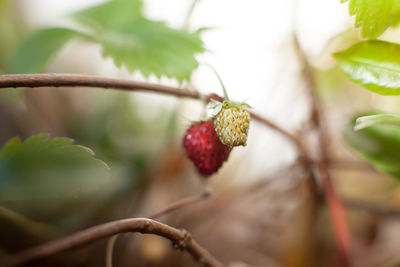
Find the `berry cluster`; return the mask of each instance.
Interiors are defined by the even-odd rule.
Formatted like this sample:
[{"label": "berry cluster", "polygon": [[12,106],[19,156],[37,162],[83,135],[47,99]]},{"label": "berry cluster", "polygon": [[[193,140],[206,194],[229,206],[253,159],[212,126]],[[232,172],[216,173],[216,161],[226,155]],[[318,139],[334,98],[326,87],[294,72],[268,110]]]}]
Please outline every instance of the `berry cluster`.
[{"label": "berry cluster", "polygon": [[250,114],[245,108],[246,104],[229,102],[225,101],[221,109],[214,119],[206,121],[193,123],[187,130],[184,137],[183,144],[187,154],[201,174],[207,177],[217,172],[222,165],[228,158],[231,151],[234,146],[245,146],[247,141],[247,136],[250,120]]}]

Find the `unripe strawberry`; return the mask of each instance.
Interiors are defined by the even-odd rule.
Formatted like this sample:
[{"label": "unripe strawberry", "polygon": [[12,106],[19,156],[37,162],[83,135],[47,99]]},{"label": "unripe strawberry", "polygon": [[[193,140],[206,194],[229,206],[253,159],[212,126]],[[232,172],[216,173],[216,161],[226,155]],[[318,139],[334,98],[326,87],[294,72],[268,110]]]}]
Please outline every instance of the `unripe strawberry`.
[{"label": "unripe strawberry", "polygon": [[214,123],[211,119],[207,121],[195,123],[188,128],[184,137],[183,144],[188,156],[193,162],[200,173],[205,176],[209,176],[216,172],[228,158],[232,148],[221,143],[214,129]]},{"label": "unripe strawberry", "polygon": [[247,140],[247,135],[249,127],[250,119],[250,113],[244,108],[249,105],[242,103],[238,103],[225,101],[223,104],[221,109],[218,113],[215,118],[214,125],[215,130],[221,142],[226,145],[233,147],[234,146],[246,146]]}]

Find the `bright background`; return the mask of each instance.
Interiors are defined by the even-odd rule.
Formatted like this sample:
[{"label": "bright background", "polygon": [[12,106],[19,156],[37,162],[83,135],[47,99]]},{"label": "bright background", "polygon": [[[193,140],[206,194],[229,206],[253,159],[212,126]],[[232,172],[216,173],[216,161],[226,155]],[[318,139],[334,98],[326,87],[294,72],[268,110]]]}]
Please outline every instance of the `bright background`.
[{"label": "bright background", "polygon": [[[5,208],[51,229],[47,234],[26,235],[27,228],[14,223],[0,210],[0,254],[11,253],[102,222],[131,217],[147,216],[180,199],[198,194],[211,184],[214,193],[212,198],[169,214],[159,220],[176,227],[188,229],[198,241],[224,262],[241,261],[258,266],[279,267],[340,266],[329,214],[326,203],[310,194],[310,175],[297,160],[297,153],[292,144],[278,133],[255,121],[251,122],[247,147],[236,147],[218,173],[207,180],[201,177],[187,157],[182,146],[182,138],[191,121],[199,120],[203,105],[196,100],[188,100],[152,93],[79,88],[49,88],[7,89],[0,91],[0,145],[16,135],[23,139],[38,133],[49,133],[51,137],[72,137],[76,144],[86,146],[111,167],[110,183],[102,187],[96,178],[93,191],[81,196],[0,202]],[[213,65],[221,76],[232,99],[238,101],[246,100],[256,112],[295,134],[302,130],[312,148],[316,143],[316,134],[305,125],[309,120],[309,98],[293,46],[293,34],[297,35],[315,79],[315,88],[323,110],[322,115],[329,141],[327,147],[332,164],[331,169],[334,185],[340,197],[400,209],[400,184],[392,177],[375,170],[344,142],[343,131],[351,118],[359,112],[374,109],[400,113],[400,98],[376,95],[355,85],[346,77],[330,55],[361,39],[358,30],[354,29],[354,19],[348,15],[348,4],[341,4],[339,0],[268,1],[264,0],[200,0],[191,18],[190,29],[210,27],[201,35],[208,52],[198,56],[199,61]],[[12,8],[0,17],[0,73],[6,73],[9,56],[21,41],[37,29],[60,25],[76,26],[67,14],[101,2],[92,0],[0,0],[0,3],[12,4]],[[400,239],[399,222],[389,216],[384,216],[347,207],[354,239],[354,267],[377,267],[397,257]],[[111,59],[103,59],[100,45],[73,39],[62,50],[45,72],[85,74],[138,80],[184,87],[172,79],[148,77],[116,68]],[[182,253],[172,250],[169,242],[149,236],[123,236],[117,243],[115,258],[118,266],[193,266],[191,259]],[[172,27],[181,28],[192,0],[144,0],[148,18],[165,21]],[[53,257],[45,266],[103,266],[106,241]],[[191,83],[202,93],[223,93],[213,71],[201,64],[193,73]],[[41,176],[33,182],[39,192],[64,192],[57,179],[43,180]],[[9,178],[8,172],[0,173],[0,182],[9,183],[30,193],[31,184]],[[399,30],[389,29],[379,38],[398,42]],[[73,184],[79,188],[86,185],[84,179],[75,179]],[[69,179],[61,181],[67,185],[72,184]]]}]

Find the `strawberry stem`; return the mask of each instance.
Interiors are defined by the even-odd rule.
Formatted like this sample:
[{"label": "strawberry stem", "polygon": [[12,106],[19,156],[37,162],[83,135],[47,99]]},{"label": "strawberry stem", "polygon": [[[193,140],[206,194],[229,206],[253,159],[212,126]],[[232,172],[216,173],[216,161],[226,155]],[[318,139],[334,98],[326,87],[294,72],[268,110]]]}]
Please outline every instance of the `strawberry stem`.
[{"label": "strawberry stem", "polygon": [[208,64],[203,64],[205,65],[212,69],[212,70],[218,79],[223,90],[224,96],[225,101],[230,101],[230,99],[228,95],[227,91],[222,80],[222,79],[216,70],[212,65]]}]

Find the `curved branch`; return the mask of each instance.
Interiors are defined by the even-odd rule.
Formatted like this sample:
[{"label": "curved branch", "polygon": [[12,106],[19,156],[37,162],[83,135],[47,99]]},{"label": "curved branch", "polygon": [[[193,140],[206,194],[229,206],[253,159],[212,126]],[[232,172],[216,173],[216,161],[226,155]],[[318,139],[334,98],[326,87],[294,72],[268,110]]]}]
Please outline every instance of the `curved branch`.
[{"label": "curved branch", "polygon": [[[207,190],[201,194],[187,197],[172,203],[165,208],[147,217],[151,219],[156,219],[167,214],[185,206],[193,204],[199,202],[208,198],[211,194],[212,193]],[[115,244],[120,234],[116,234],[108,239],[106,249],[106,266],[108,267],[112,267],[113,256],[113,252]]]},{"label": "curved branch", "polygon": [[0,266],[8,267],[21,265],[26,263],[53,255],[63,251],[78,247],[94,241],[120,233],[137,232],[144,234],[155,234],[171,240],[175,248],[187,251],[196,261],[204,266],[211,267],[223,267],[224,265],[216,259],[206,250],[197,243],[186,230],[180,230],[159,222],[145,218],[136,218],[132,219],[127,219],[119,220],[95,226],[81,231],[68,236],[21,252],[7,257],[0,260]]},{"label": "curved branch", "polygon": [[[207,96],[202,96],[197,92],[173,87],[150,83],[134,81],[125,79],[107,78],[87,75],[67,74],[8,74],[6,75],[0,75],[0,88],[19,87],[59,87],[63,86],[72,87],[78,86],[95,87],[110,89],[117,89],[127,91],[144,91],[165,94],[194,99],[200,99],[205,97],[208,102],[212,100],[223,101],[223,98],[215,94],[211,94]],[[307,151],[299,138],[269,120],[251,112],[251,116],[256,120],[262,123],[268,127],[280,133],[294,143],[299,151],[303,156],[307,155]]]}]

